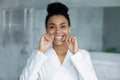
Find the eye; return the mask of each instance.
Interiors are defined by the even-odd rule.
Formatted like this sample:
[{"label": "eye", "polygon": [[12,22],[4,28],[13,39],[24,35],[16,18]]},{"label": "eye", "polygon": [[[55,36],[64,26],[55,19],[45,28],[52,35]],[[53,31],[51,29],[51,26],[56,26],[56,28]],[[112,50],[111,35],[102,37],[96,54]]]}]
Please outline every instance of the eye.
[{"label": "eye", "polygon": [[55,27],[53,26],[48,27],[51,29]]},{"label": "eye", "polygon": [[56,27],[52,25],[47,28],[51,29],[54,29]]},{"label": "eye", "polygon": [[61,28],[66,28],[66,26],[64,25],[62,25]]}]

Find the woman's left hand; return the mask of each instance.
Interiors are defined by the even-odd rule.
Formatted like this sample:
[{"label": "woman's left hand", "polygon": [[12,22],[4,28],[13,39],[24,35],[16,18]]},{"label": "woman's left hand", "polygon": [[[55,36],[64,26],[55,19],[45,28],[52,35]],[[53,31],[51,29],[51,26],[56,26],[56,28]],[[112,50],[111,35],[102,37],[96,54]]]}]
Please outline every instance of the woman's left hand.
[{"label": "woman's left hand", "polygon": [[77,38],[74,36],[67,36],[65,37],[64,38],[64,39],[67,44],[69,50],[74,54],[78,52],[79,51],[78,47]]}]

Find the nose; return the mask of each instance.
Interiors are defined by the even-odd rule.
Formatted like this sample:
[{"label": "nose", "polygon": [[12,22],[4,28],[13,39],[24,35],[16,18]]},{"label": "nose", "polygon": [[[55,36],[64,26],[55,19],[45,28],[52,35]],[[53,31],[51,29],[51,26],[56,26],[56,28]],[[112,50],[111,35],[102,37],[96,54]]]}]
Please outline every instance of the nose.
[{"label": "nose", "polygon": [[56,30],[56,33],[60,33],[61,31],[58,27]]}]

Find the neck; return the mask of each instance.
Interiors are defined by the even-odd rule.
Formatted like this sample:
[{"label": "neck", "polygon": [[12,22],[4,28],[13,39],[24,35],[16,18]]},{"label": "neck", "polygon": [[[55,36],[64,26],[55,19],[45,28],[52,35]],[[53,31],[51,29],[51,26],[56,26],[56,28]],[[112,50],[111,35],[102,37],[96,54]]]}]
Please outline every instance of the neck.
[{"label": "neck", "polygon": [[67,46],[63,45],[59,46],[55,45],[53,45],[53,47],[61,63],[62,64],[64,60],[68,50]]},{"label": "neck", "polygon": [[57,55],[61,56],[66,55],[66,54],[68,50],[67,46],[66,45],[62,45],[58,46],[57,45],[53,45],[54,50],[55,50]]}]

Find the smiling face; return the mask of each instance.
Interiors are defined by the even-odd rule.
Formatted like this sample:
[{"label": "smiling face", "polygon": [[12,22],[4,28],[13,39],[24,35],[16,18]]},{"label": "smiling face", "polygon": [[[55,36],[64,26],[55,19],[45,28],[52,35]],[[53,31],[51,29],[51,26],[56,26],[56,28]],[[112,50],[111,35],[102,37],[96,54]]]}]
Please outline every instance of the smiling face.
[{"label": "smiling face", "polygon": [[62,45],[64,43],[62,39],[63,37],[69,34],[70,30],[70,26],[68,25],[68,21],[67,20],[64,16],[60,15],[55,15],[51,17],[50,17],[47,23],[47,25],[46,32],[51,35],[54,35],[54,38],[53,45]]}]

